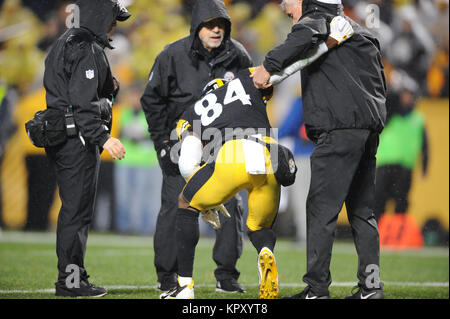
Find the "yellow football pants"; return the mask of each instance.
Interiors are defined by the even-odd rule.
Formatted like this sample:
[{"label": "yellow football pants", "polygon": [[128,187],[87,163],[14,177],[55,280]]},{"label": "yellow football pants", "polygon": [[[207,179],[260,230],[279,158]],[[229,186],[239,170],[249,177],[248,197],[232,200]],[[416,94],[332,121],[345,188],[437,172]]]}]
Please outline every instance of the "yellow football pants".
[{"label": "yellow football pants", "polygon": [[[247,221],[247,226],[252,232],[264,228],[271,228],[278,211],[280,196],[280,187],[273,173],[269,151],[265,147],[266,174],[261,174],[255,175],[247,173],[245,166],[244,153],[242,140],[237,139],[225,142],[219,151],[215,162],[205,164],[191,176],[183,190],[183,196],[190,206],[200,211],[206,210],[226,202],[243,189],[247,189],[248,193],[248,203],[249,209]],[[265,142],[277,142],[269,137],[262,137]]]}]

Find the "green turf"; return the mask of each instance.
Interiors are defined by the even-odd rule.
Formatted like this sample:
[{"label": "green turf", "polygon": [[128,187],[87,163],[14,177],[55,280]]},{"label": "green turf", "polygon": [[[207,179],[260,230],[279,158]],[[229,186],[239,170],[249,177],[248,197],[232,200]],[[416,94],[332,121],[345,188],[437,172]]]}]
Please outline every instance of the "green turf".
[{"label": "green turf", "polygon": [[[156,288],[156,277],[153,262],[152,237],[91,234],[88,241],[85,265],[90,275],[91,282],[108,288],[109,294],[103,298],[159,298],[159,292]],[[55,298],[52,290],[56,275],[55,233],[24,233],[4,231],[0,238],[0,299],[13,298]],[[436,299],[449,298],[449,254],[448,247],[443,248],[427,248],[416,251],[393,252],[381,251],[381,279],[385,284],[385,298],[431,298]],[[196,299],[238,298],[251,299],[258,297],[258,279],[256,261],[256,252],[249,242],[245,240],[243,253],[238,262],[238,269],[242,272],[239,280],[247,289],[246,294],[221,294],[215,292],[214,263],[211,257],[213,242],[210,238],[201,239],[196,251],[194,274]],[[280,290],[280,297],[291,295],[300,291],[305,286],[301,280],[306,268],[306,249],[288,241],[279,240],[275,252],[279,274]],[[337,242],[334,246],[331,267],[333,282],[330,292],[332,298],[343,298],[350,293],[352,286],[356,281],[356,272],[357,256],[352,243]]]}]

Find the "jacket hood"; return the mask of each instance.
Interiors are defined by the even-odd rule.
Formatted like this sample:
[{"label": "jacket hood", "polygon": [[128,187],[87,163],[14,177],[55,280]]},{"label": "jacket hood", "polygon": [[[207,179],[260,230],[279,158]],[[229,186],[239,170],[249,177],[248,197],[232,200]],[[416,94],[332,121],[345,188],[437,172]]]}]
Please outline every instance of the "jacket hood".
[{"label": "jacket hood", "polygon": [[88,29],[107,47],[112,48],[109,43],[108,36],[108,32],[112,23],[116,20],[121,21],[128,19],[130,15],[126,9],[116,0],[77,0],[76,4],[77,4],[80,10],[80,27]]},{"label": "jacket hood", "polygon": [[193,9],[192,13],[190,33],[191,35],[191,41],[193,41],[198,32],[199,28],[202,23],[210,20],[216,18],[224,18],[227,22],[227,27],[226,27],[224,40],[228,39],[230,35],[231,29],[231,20],[223,0],[196,0]]},{"label": "jacket hood", "polygon": [[328,0],[304,0],[302,6],[302,16],[305,16],[307,14],[315,11],[327,13],[334,15],[339,15],[343,14],[343,6],[340,2],[342,1]]}]

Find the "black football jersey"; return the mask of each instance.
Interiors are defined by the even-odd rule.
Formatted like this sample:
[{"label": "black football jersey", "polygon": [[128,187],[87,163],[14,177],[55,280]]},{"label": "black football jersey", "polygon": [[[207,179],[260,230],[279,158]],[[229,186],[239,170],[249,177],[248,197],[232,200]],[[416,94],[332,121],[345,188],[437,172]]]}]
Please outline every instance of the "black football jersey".
[{"label": "black football jersey", "polygon": [[188,132],[193,132],[200,137],[204,144],[211,142],[215,138],[221,137],[222,142],[235,138],[242,138],[241,132],[253,134],[271,135],[271,126],[268,119],[266,108],[266,101],[272,93],[272,88],[261,90],[256,89],[250,76],[250,71],[246,69],[239,72],[236,78],[227,83],[221,87],[207,94],[186,110],[181,117],[177,125],[177,132],[179,139]]}]

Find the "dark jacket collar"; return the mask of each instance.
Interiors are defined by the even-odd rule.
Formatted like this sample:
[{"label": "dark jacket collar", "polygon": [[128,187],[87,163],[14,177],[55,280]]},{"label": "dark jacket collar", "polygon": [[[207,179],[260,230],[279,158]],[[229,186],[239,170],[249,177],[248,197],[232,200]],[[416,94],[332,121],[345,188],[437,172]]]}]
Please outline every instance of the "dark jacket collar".
[{"label": "dark jacket collar", "polygon": [[343,5],[339,4],[329,4],[321,2],[314,0],[304,0],[302,6],[303,13],[302,16],[316,12],[319,13],[325,13],[333,15],[342,15],[343,13]]},{"label": "dark jacket collar", "polygon": [[106,47],[110,49],[114,49],[113,45],[112,47],[109,40],[107,36],[105,37],[101,37],[97,35],[88,28],[86,27],[81,26],[80,29],[89,34],[90,37],[92,37],[92,40],[98,43],[103,50]]},{"label": "dark jacket collar", "polygon": [[216,64],[222,64],[226,67],[232,62],[237,55],[237,51],[235,46],[230,38],[224,39],[222,45],[211,53],[206,51],[202,46],[201,41],[197,38],[194,43],[190,49],[190,53],[189,55],[194,65],[198,65],[198,60],[204,60],[211,65]]}]

